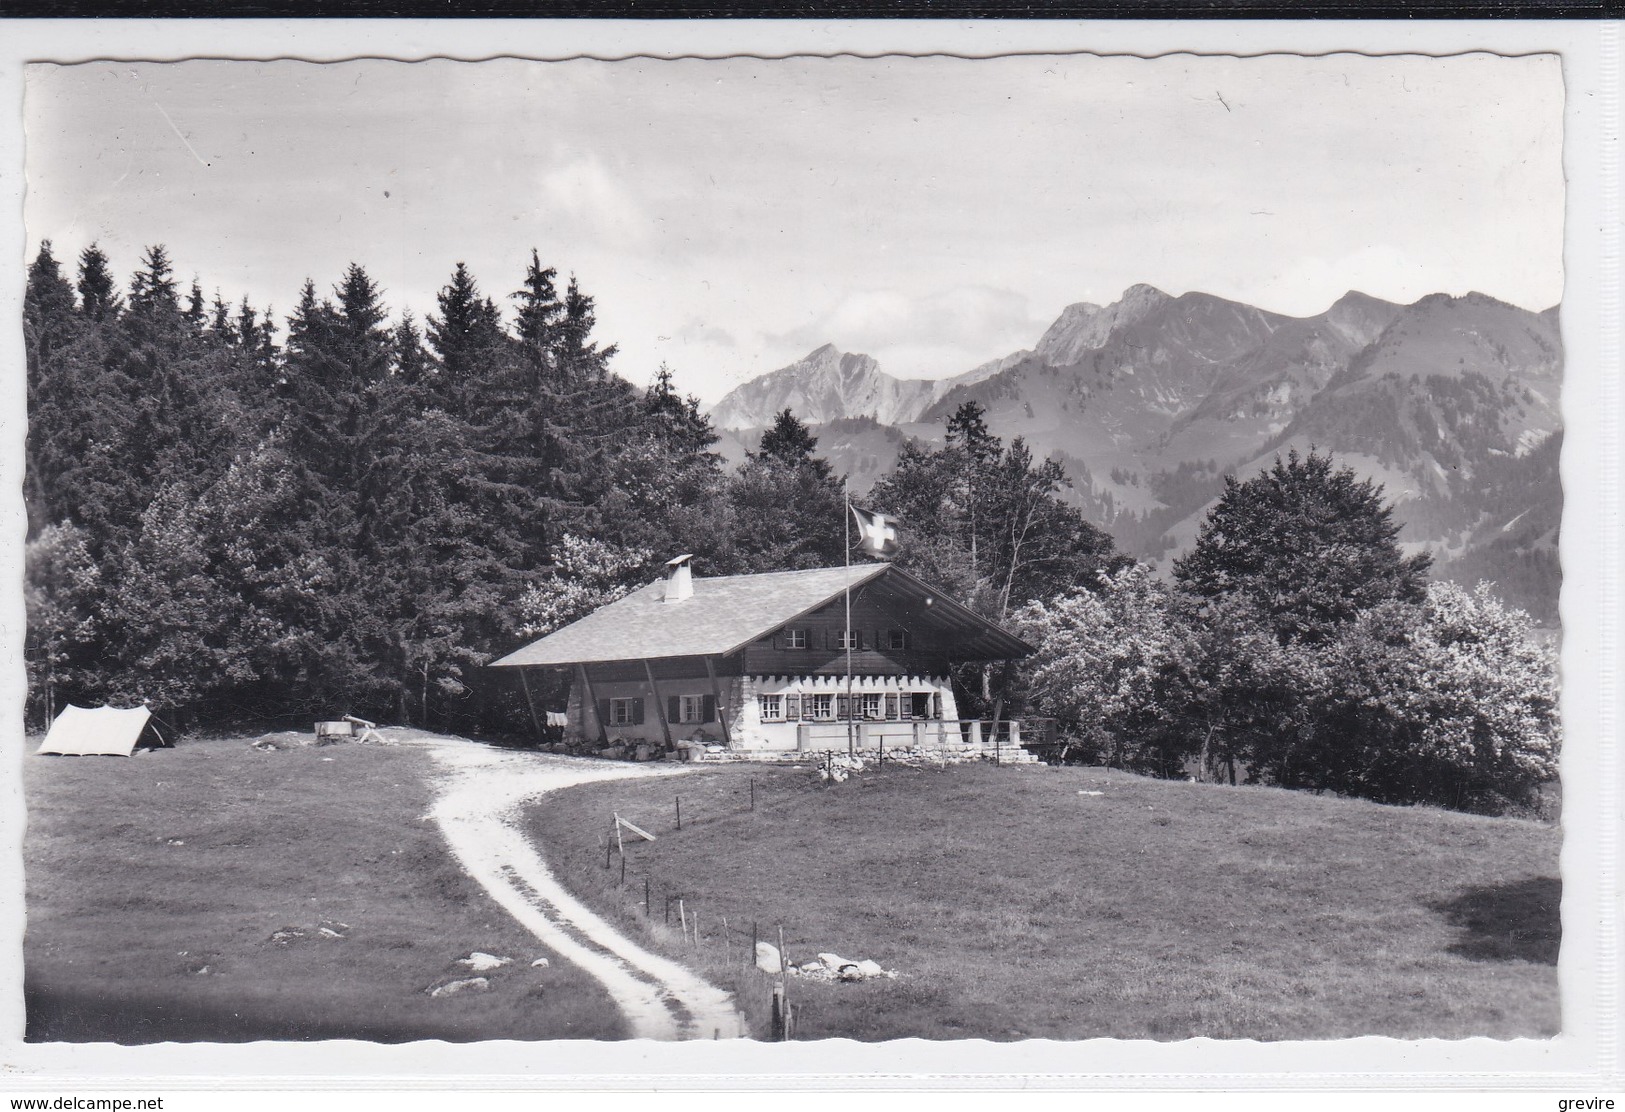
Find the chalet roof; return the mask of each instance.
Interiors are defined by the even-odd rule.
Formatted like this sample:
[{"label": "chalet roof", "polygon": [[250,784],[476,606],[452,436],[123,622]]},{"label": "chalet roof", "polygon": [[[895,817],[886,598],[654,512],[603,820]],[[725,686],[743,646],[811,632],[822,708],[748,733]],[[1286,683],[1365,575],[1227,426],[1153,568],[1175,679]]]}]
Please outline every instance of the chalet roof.
[{"label": "chalet roof", "polygon": [[618,661],[727,655],[840,598],[847,587],[887,599],[922,624],[939,628],[955,647],[948,655],[955,660],[992,660],[1028,655],[1030,646],[901,569],[883,562],[858,566],[692,579],[693,596],[672,604],[664,601],[664,580],[658,580],[492,663],[491,667],[549,667]]}]

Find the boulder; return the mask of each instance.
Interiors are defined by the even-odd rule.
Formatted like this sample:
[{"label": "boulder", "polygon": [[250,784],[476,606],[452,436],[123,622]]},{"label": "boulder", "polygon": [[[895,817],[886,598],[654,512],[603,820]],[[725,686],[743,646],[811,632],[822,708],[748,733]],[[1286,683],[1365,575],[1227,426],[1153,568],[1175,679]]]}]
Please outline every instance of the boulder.
[{"label": "boulder", "polygon": [[766,941],[757,941],[755,960],[757,968],[768,973],[776,974],[782,971],[782,962],[780,953],[777,947]]},{"label": "boulder", "polygon": [[457,959],[457,964],[465,966],[475,972],[483,972],[498,968],[508,963],[511,959],[504,957],[500,957],[484,952],[474,951],[464,958]]}]

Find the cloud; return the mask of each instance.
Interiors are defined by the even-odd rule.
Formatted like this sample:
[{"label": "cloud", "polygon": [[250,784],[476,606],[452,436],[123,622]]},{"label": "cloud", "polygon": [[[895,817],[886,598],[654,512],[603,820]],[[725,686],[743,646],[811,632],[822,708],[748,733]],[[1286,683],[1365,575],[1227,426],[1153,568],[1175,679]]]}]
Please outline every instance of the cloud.
[{"label": "cloud", "polygon": [[685,344],[702,345],[719,348],[732,349],[739,347],[738,341],[731,332],[695,317],[690,317],[676,332],[672,338]]},{"label": "cloud", "polygon": [[596,237],[611,239],[618,247],[642,246],[650,237],[653,222],[642,204],[593,154],[546,169],[539,177],[540,205],[544,216],[557,220],[560,216]]},{"label": "cloud", "polygon": [[825,343],[834,343],[840,350],[873,354],[891,374],[903,376],[935,376],[963,371],[982,361],[1033,343],[1047,322],[1034,318],[1027,297],[1009,290],[984,286],[959,286],[915,297],[891,288],[853,291],[803,325],[769,338],[774,344],[805,351]]}]

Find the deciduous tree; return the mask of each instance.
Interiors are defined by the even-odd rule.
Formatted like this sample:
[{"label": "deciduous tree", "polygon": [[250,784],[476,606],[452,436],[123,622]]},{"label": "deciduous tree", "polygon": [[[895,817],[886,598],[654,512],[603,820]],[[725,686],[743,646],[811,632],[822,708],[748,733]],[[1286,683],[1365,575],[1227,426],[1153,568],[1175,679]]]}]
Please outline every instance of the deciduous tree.
[{"label": "deciduous tree", "polygon": [[1431,559],[1425,554],[1405,557],[1397,544],[1398,527],[1378,485],[1358,478],[1350,467],[1335,468],[1330,455],[1292,453],[1245,483],[1227,476],[1224,493],[1204,521],[1193,549],[1174,563],[1174,578],[1182,591],[1207,600],[1243,596],[1266,617],[1282,643],[1323,643],[1335,637],[1337,628],[1368,608],[1389,600],[1420,601]]}]

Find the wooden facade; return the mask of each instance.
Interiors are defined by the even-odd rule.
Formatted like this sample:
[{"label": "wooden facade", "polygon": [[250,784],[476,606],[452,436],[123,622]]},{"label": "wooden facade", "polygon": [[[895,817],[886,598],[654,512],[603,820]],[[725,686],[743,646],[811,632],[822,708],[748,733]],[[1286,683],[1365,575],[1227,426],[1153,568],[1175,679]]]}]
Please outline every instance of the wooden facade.
[{"label": "wooden facade", "polygon": [[[575,745],[650,756],[666,750],[717,747],[751,754],[832,748],[914,747],[964,741],[948,666],[958,659],[1001,659],[1028,651],[1025,645],[907,574],[880,564],[841,575],[842,569],[693,581],[629,596],[497,663],[502,667],[563,669],[571,676],[565,739]],[[704,649],[713,624],[710,652],[671,651],[691,646]]]}]

